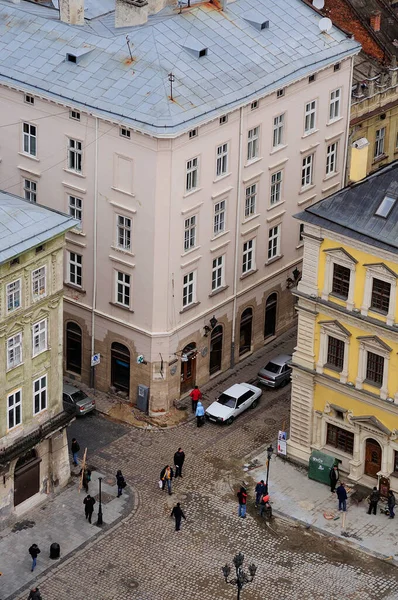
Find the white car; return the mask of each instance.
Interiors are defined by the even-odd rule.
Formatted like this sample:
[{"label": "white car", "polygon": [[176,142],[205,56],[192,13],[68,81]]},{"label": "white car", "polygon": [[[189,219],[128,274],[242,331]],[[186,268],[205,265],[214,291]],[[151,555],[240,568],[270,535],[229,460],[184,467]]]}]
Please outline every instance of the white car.
[{"label": "white car", "polygon": [[219,398],[208,407],[205,413],[207,419],[214,422],[231,424],[238,415],[248,408],[255,408],[262,393],[262,389],[247,383],[239,383],[232,386],[220,395]]}]

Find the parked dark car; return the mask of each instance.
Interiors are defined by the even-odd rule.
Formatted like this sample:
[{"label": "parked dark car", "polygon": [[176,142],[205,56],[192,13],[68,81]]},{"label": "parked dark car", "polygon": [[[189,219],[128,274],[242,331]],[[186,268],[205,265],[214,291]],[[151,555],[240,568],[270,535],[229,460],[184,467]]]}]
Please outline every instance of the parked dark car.
[{"label": "parked dark car", "polygon": [[277,388],[287,385],[290,381],[292,370],[290,364],[292,357],[291,355],[279,355],[268,362],[266,366],[259,371],[258,376],[258,383],[268,387]]}]

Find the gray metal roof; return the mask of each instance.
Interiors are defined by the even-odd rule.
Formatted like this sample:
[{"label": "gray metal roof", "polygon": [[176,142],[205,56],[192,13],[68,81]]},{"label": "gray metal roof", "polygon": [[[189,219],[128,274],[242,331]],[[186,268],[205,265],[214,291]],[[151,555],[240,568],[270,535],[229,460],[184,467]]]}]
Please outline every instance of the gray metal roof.
[{"label": "gray metal roof", "polygon": [[0,264],[10,260],[19,255],[64,233],[70,229],[78,225],[78,221],[65,214],[27,201],[15,195],[0,191]]},{"label": "gray metal roof", "polygon": [[[320,15],[300,0],[238,0],[227,5],[225,12],[209,2],[195,4],[180,15],[176,6],[167,7],[142,26],[114,29],[114,12],[91,19],[82,27],[68,25],[58,20],[58,10],[23,1],[17,5],[0,0],[0,81],[16,84],[25,90],[42,94],[114,119],[136,128],[156,133],[176,133],[206,119],[213,118],[246,102],[284,86],[292,81],[359,51],[360,45],[334,26],[329,34],[321,33],[318,27]],[[76,64],[65,61],[66,50],[88,48],[93,49]],[[260,31],[246,20],[246,15],[254,16],[269,20],[269,28]],[[208,47],[208,55],[198,58],[183,46]],[[169,98],[170,90],[167,74],[171,72],[175,75],[173,102]],[[126,33],[130,37],[133,59],[131,63],[126,42]]]},{"label": "gray metal roof", "polygon": [[[304,211],[294,216],[301,221],[320,226],[330,231],[338,233],[381,249],[396,253],[398,252],[398,161],[392,164],[352,186],[343,189],[311,206]],[[390,195],[397,199],[388,216],[384,218],[375,214],[386,194]]]}]

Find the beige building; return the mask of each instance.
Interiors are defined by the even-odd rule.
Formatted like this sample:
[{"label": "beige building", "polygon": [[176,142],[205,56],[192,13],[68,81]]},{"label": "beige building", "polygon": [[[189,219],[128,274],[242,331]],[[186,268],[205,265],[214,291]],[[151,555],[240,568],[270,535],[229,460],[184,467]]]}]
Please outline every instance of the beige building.
[{"label": "beige building", "polygon": [[63,256],[65,232],[76,223],[68,216],[28,202],[13,195],[0,192],[0,408],[2,416],[0,423],[0,467],[3,484],[0,493],[0,520],[25,512],[50,492],[58,489],[68,481],[70,473],[66,427],[72,418],[62,411],[62,389]]},{"label": "beige building", "polygon": [[[86,3],[85,18],[72,26],[70,12],[63,10],[61,23],[55,10],[23,1],[16,7],[0,1],[0,11],[12,16],[11,23],[30,38],[32,48],[23,61],[10,43],[8,59],[0,59],[1,110],[0,117],[0,186],[80,219],[79,227],[68,233],[65,258],[64,369],[69,375],[88,383],[92,379],[90,357],[99,352],[102,360],[95,368],[95,384],[102,390],[117,389],[135,402],[139,383],[150,388],[149,413],[166,412],[173,401],[215,374],[228,368],[290,327],[296,321],[291,291],[300,276],[302,245],[300,226],[291,215],[340,188],[344,175],[353,58],[360,46],[336,27],[325,33],[319,26],[319,15],[299,0],[283,0],[284,10],[265,0],[259,0],[256,11],[244,0],[229,4],[193,3],[189,8],[146,4],[142,12],[137,3],[116,3],[117,12],[102,16],[99,6]],[[37,33],[30,37],[29,25],[34,22]],[[139,28],[132,26],[137,19],[144,24]]]}]

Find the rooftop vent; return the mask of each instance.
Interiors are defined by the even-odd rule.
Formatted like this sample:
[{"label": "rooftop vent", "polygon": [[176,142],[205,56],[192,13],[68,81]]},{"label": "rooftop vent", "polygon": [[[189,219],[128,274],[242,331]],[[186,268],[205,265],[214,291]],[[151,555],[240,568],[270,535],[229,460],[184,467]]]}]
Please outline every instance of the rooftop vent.
[{"label": "rooftop vent", "polygon": [[269,20],[268,20],[264,17],[256,12],[250,12],[245,14],[244,19],[245,20],[254,27],[258,30],[261,31],[269,28]]},{"label": "rooftop vent", "polygon": [[208,52],[208,48],[206,47],[200,42],[196,40],[189,40],[191,41],[187,41],[181,46],[196,57],[199,58],[206,56],[207,56]]},{"label": "rooftop vent", "polygon": [[90,48],[84,47],[86,48],[67,48],[66,51],[66,62],[79,63],[83,57],[84,57],[92,51],[92,49]]},{"label": "rooftop vent", "polygon": [[383,199],[375,213],[375,215],[385,218],[387,218],[393,207],[395,203],[397,198],[392,196],[387,193],[387,194]]}]

